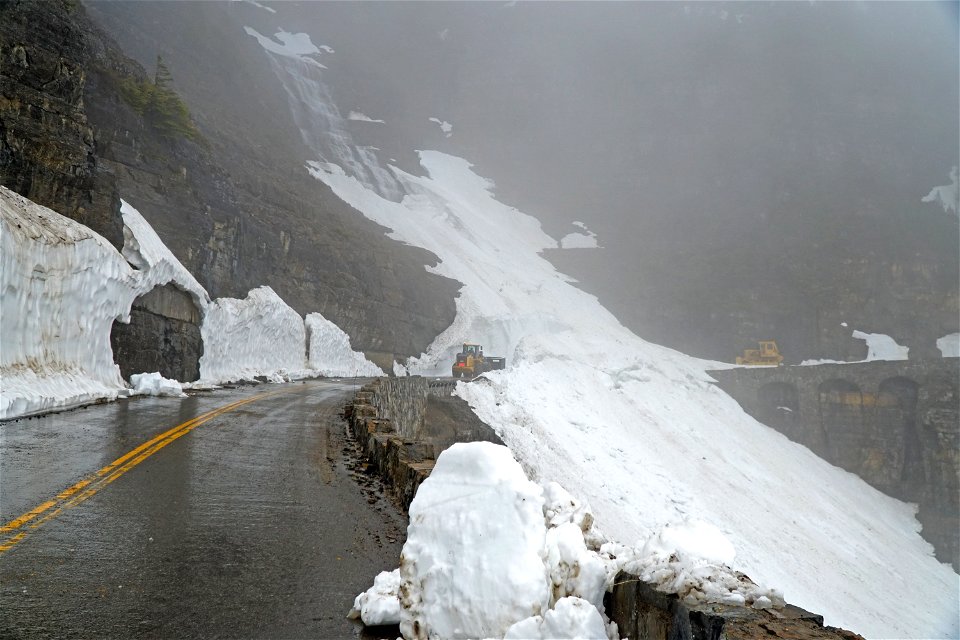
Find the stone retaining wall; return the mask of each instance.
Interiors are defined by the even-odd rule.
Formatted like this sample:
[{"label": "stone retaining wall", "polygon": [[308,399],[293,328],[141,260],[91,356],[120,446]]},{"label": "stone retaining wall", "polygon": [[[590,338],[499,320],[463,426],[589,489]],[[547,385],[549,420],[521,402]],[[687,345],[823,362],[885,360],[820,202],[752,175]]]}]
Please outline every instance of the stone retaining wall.
[{"label": "stone retaining wall", "polygon": [[[344,412],[349,428],[375,472],[384,480],[388,491],[404,511],[408,510],[419,486],[430,474],[440,451],[453,442],[488,440],[502,444],[460,399],[449,397],[456,383],[449,381],[428,381],[419,377],[379,378],[361,388]],[[857,634],[824,625],[822,617],[790,605],[777,611],[720,605],[688,608],[675,595],[659,592],[636,576],[622,572],[616,577],[614,590],[605,597],[606,613],[618,624],[620,637],[636,640],[743,640],[767,637],[800,640],[863,640]],[[391,415],[404,422],[406,431],[402,433]],[[408,437],[403,433],[416,433],[419,437]]]},{"label": "stone retaining wall", "polygon": [[823,617],[788,604],[785,608],[764,610],[745,607],[716,604],[697,607],[686,607],[676,595],[658,591],[632,574],[622,572],[616,577],[613,591],[607,594],[604,604],[609,617],[618,624],[618,637],[648,640],[741,640],[764,638],[803,640],[863,640],[859,635],[842,629],[823,626]]}]

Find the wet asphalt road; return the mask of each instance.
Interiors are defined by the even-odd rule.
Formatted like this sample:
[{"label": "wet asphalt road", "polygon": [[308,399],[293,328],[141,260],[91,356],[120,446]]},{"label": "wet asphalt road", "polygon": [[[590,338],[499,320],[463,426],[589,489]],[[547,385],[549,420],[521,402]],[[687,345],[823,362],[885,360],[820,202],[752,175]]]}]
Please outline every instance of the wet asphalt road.
[{"label": "wet asphalt road", "polygon": [[[345,618],[355,595],[370,586],[377,572],[397,567],[407,519],[384,496],[378,482],[365,474],[339,413],[358,383],[314,381],[303,384],[238,387],[181,399],[141,398],[0,424],[0,523],[6,524],[42,504],[145,442],[197,416],[236,401],[279,392],[233,408],[173,440],[105,485],[101,478],[86,488],[99,487],[95,495],[60,511],[36,529],[26,524],[0,535],[0,544],[21,531],[27,534],[0,555],[0,637],[165,638],[362,638],[360,625]],[[30,521],[36,522],[56,511],[56,505]]]}]

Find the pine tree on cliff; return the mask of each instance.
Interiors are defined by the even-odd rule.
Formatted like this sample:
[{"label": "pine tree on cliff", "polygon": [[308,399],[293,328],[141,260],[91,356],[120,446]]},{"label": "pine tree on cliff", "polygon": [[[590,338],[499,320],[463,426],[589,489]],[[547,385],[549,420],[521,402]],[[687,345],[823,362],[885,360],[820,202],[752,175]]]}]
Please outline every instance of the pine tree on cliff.
[{"label": "pine tree on cliff", "polygon": [[188,108],[172,87],[173,79],[170,70],[158,54],[153,82],[129,80],[125,79],[121,83],[121,90],[124,98],[131,107],[144,117],[148,124],[168,137],[183,137],[202,142],[202,137],[191,120]]}]

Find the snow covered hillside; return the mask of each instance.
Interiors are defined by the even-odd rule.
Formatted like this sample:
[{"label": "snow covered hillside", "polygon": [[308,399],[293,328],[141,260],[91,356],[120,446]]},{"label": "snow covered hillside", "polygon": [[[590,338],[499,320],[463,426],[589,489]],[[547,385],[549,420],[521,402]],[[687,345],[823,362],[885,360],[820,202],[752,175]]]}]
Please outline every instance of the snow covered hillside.
[{"label": "snow covered hillside", "polygon": [[629,332],[591,296],[582,292],[538,254],[542,249],[558,245],[533,218],[495,200],[490,182],[473,173],[467,161],[437,152],[420,152],[426,178],[393,169],[407,195],[399,204],[383,198],[336,165],[311,161],[310,172],[365,215],[392,230],[391,237],[434,252],[442,259],[435,271],[464,283],[456,320],[421,357],[406,363],[412,373],[443,373],[461,341],[481,341],[489,353],[507,355],[509,368],[457,389],[483,419],[492,425],[537,482],[556,481],[592,505],[600,528],[610,537],[630,545],[645,538],[665,524],[695,517],[715,525],[736,547],[735,567],[761,583],[781,589],[788,601],[825,615],[826,622],[872,637],[955,637],[958,632],[958,575],[934,559],[931,546],[919,537],[913,506],[888,497],[747,416],[735,401],[711,385],[708,363],[646,342]]}]

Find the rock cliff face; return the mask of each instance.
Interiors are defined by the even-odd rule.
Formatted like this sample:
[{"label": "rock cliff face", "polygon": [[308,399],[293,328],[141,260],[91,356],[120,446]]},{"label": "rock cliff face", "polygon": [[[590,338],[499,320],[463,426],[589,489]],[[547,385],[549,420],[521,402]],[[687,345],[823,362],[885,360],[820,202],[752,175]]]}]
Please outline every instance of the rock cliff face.
[{"label": "rock cliff face", "polygon": [[119,198],[114,181],[98,160],[93,130],[87,120],[83,100],[90,57],[79,7],[68,1],[26,2],[17,0],[0,4],[0,183],[34,201],[93,228],[119,249],[122,245],[122,223],[119,213]]},{"label": "rock cliff face", "polygon": [[[431,254],[387,239],[384,229],[364,219],[306,173],[299,157],[287,157],[295,136],[280,133],[279,145],[268,145],[270,135],[256,131],[256,124],[238,118],[208,102],[190,103],[202,136],[198,141],[164,135],[149,124],[124,98],[123,82],[147,82],[147,73],[91,22],[83,5],[64,2],[11,2],[0,6],[0,141],[0,183],[86,224],[119,246],[123,243],[118,192],[136,206],[174,253],[214,297],[243,297],[252,288],[268,284],[301,315],[318,311],[347,331],[354,346],[384,361],[419,353],[453,320],[458,284],[424,270],[437,260]],[[260,115],[273,134],[288,125],[269,106]]]},{"label": "rock cliff face", "polygon": [[201,319],[199,311],[189,295],[172,285],[166,285],[155,289],[133,301],[130,323],[126,324],[115,322],[111,334],[111,343],[115,361],[120,367],[122,376],[127,379],[133,374],[147,372],[158,372],[166,378],[187,382],[199,380],[199,360],[203,353],[203,344],[199,327]]}]

